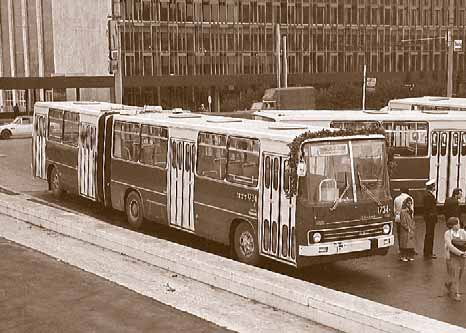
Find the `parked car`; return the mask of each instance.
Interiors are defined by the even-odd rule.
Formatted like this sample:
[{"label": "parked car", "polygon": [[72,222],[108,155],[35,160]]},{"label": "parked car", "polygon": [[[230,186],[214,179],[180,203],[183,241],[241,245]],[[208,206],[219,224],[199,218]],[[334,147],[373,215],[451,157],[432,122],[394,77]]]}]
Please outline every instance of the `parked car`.
[{"label": "parked car", "polygon": [[10,123],[0,125],[0,139],[8,139],[11,137],[32,137],[33,121],[32,116],[18,116]]}]

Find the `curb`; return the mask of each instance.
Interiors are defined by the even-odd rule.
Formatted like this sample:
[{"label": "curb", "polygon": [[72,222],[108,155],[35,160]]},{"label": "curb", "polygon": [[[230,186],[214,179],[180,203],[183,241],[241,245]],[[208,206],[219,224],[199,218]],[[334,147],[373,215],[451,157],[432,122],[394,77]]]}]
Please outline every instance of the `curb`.
[{"label": "curb", "polygon": [[28,200],[32,198],[26,195],[11,195],[0,193],[0,213],[107,249],[199,281],[212,286],[333,328],[347,332],[452,332],[466,332],[463,328],[341,292],[330,289],[211,254],[108,224],[88,216],[69,212]]}]

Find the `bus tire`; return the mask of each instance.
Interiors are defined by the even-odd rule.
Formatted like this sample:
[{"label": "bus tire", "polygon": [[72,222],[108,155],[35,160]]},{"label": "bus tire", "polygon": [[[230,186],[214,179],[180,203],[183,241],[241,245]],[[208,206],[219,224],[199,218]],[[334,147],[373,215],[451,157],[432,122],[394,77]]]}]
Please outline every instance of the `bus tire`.
[{"label": "bus tire", "polygon": [[236,256],[238,260],[244,263],[252,265],[257,265],[260,259],[259,252],[258,244],[256,235],[249,223],[245,222],[241,222],[236,228],[234,234],[234,251]]},{"label": "bus tire", "polygon": [[12,133],[8,130],[3,130],[0,135],[1,139],[9,139],[11,137]]},{"label": "bus tire", "polygon": [[136,230],[141,229],[144,223],[144,218],[143,207],[141,199],[138,193],[132,190],[127,196],[125,203],[125,210],[127,217],[127,222],[131,229]]},{"label": "bus tire", "polygon": [[50,173],[49,185],[52,193],[55,197],[60,198],[63,194],[64,192],[61,185],[61,181],[60,176],[56,167],[53,167]]}]

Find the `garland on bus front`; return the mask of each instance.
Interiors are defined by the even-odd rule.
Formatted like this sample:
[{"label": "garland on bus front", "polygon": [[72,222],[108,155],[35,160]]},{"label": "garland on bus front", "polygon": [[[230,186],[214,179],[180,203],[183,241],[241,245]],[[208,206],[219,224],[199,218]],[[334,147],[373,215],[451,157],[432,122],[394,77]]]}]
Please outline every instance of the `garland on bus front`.
[{"label": "garland on bus front", "polygon": [[[297,191],[298,176],[297,175],[297,166],[300,160],[300,149],[303,142],[310,139],[336,137],[360,135],[380,134],[385,135],[385,130],[380,127],[375,128],[357,129],[346,129],[334,130],[324,129],[318,132],[308,131],[298,136],[290,143],[288,145],[290,149],[289,156],[290,178],[290,189],[288,193],[289,197],[296,195]],[[393,156],[391,149],[388,149],[388,156],[389,170],[391,167]]]}]

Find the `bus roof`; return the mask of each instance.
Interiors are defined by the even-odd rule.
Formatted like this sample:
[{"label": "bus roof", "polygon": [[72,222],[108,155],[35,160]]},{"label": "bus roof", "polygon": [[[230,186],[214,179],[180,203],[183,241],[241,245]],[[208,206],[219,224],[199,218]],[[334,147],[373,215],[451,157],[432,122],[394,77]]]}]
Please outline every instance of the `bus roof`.
[{"label": "bus roof", "polygon": [[84,101],[64,101],[62,102],[39,102],[35,103],[35,106],[49,108],[55,108],[67,111],[73,111],[91,115],[97,115],[103,112],[109,111],[128,110],[134,110],[143,109],[140,107],[130,106],[119,104],[115,104],[106,102]]},{"label": "bus roof", "polygon": [[466,112],[462,111],[408,111],[396,110],[384,111],[368,110],[364,111],[360,110],[278,110],[273,111],[268,110],[255,112],[254,115],[259,116],[272,121],[285,121],[289,122],[312,121],[333,121],[337,120],[342,121],[390,121],[436,121],[451,122],[466,121]]},{"label": "bus roof", "polygon": [[296,137],[308,131],[313,131],[317,132],[324,129],[329,130],[328,127],[293,124],[274,124],[268,121],[243,119],[229,117],[202,115],[194,113],[175,114],[157,113],[141,113],[136,115],[116,115],[115,118],[117,120],[171,127],[190,130],[220,133],[263,139],[267,139],[271,141],[278,141],[286,143],[292,142]]},{"label": "bus roof", "polygon": [[243,119],[230,117],[204,115],[193,113],[170,114],[164,113],[141,113],[136,115],[116,115],[114,119],[118,120],[163,126],[200,131],[211,132],[250,137],[255,137],[261,139],[268,139],[278,141],[290,142],[297,136],[307,131],[318,131],[325,128],[320,126],[298,125],[278,125],[267,121]]},{"label": "bus roof", "polygon": [[449,97],[435,96],[424,96],[422,97],[414,97],[390,100],[388,103],[388,108],[393,110],[394,109],[398,109],[411,110],[411,106],[421,106],[425,108],[429,108],[433,109],[437,108],[448,109],[459,109],[466,110],[466,98]]}]

